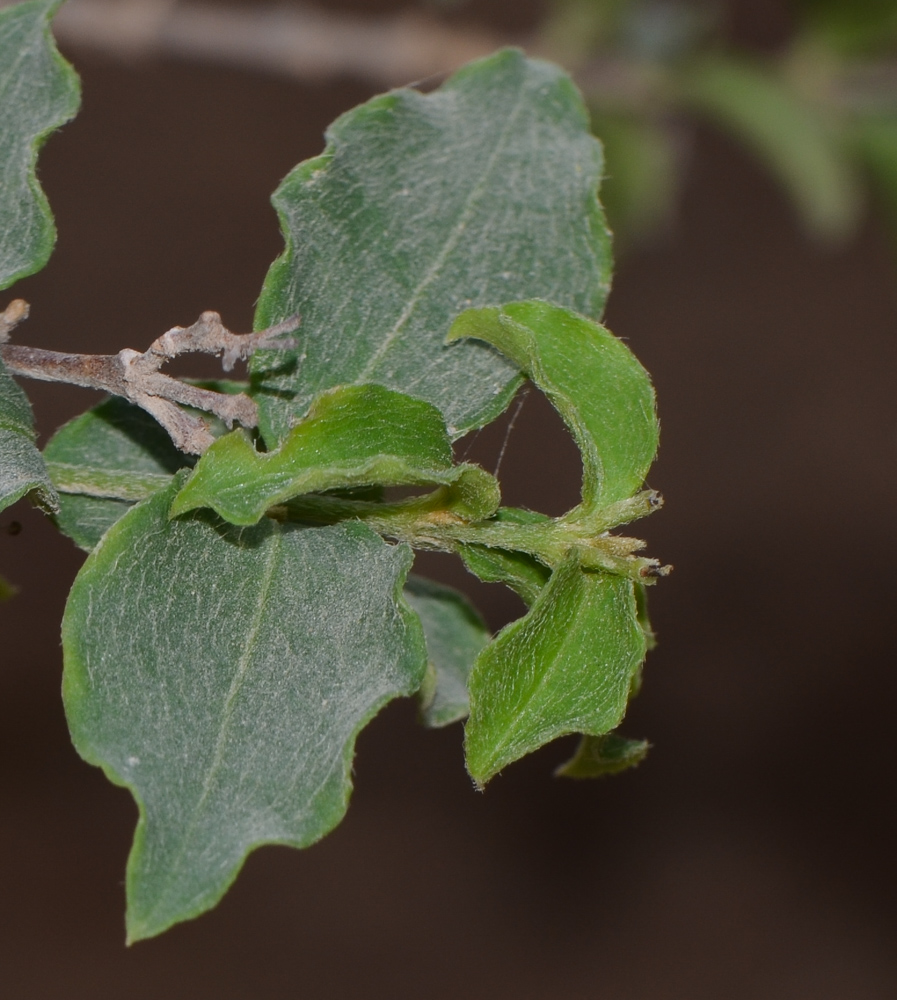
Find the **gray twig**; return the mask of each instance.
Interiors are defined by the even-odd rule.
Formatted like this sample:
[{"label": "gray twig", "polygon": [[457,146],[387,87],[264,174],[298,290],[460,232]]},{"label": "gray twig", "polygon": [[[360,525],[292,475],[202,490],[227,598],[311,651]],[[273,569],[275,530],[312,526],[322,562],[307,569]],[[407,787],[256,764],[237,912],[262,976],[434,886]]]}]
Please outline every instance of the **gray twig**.
[{"label": "gray twig", "polygon": [[235,334],[225,328],[218,313],[207,311],[189,328],[175,327],[154,341],[144,353],[125,348],[116,355],[67,354],[7,343],[12,329],[28,316],[29,306],[22,300],[14,300],[0,316],[0,357],[12,374],[48,381],[59,381],[104,391],[126,398],[151,414],[167,431],[178,448],[186,453],[201,454],[215,439],[203,417],[185,412],[178,404],[214,414],[231,427],[236,423],[252,428],[259,422],[256,403],[244,393],[230,395],[200,388],[162,374],[158,371],[164,363],[184,353],[199,352],[221,356],[223,369],[230,372],[237,360],[245,360],[257,349],[286,349],[295,346],[294,339],[282,336],[295,330],[300,322],[297,315],[258,333]]}]

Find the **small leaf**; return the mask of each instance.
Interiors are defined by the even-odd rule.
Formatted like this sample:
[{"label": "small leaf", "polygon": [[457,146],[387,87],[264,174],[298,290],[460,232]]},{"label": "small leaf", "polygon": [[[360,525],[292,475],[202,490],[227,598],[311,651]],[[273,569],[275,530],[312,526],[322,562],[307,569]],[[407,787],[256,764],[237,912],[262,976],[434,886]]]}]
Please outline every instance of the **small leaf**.
[{"label": "small leaf", "polygon": [[58,499],[40,453],[34,444],[36,437],[33,425],[33,415],[27,397],[0,361],[0,510],[4,509],[27,494],[33,493],[41,506],[51,510],[56,508]]},{"label": "small leaf", "polygon": [[199,507],[210,507],[233,524],[255,524],[271,506],[303,494],[369,484],[400,485],[453,484],[472,466],[452,466],[451,446],[439,411],[429,404],[376,385],[341,386],[318,396],[307,418],[291,431],[278,452],[258,453],[246,433],[238,431],[219,439],[208,449],[172,506],[171,517]]},{"label": "small leaf", "polygon": [[[469,571],[485,582],[499,582],[505,584],[519,595],[528,606],[532,606],[551,574],[550,569],[528,553],[489,547],[477,544],[467,544],[459,547],[459,554]],[[546,515],[526,510],[513,508],[500,508],[492,520],[501,523],[533,524],[551,521]]]},{"label": "small leaf", "polygon": [[592,778],[615,774],[640,764],[646,756],[651,745],[646,741],[628,739],[613,733],[602,736],[582,736],[576,752],[570,760],[556,769],[555,775],[573,778]]},{"label": "small leaf", "polygon": [[480,786],[507,765],[557,737],[573,732],[602,735],[619,725],[625,710],[631,682],[645,655],[645,637],[638,622],[632,582],[624,577],[581,570],[575,554],[554,573],[528,614],[505,628],[479,656],[469,678],[471,708],[465,739],[468,770]]},{"label": "small leaf", "polygon": [[18,279],[41,269],[49,258],[55,239],[55,228],[48,203],[37,181],[35,170],[38,149],[49,133],[73,117],[79,105],[80,87],[74,70],[58,53],[49,30],[49,21],[62,0],[32,0],[0,11],[0,174],[0,289],[7,288]]},{"label": "small leaf", "polygon": [[429,668],[428,679],[421,692],[421,709],[425,723],[431,727],[442,727],[467,716],[469,706],[467,679],[474,660],[489,641],[489,631],[475,610],[460,592],[412,574],[407,580],[404,595],[409,605],[420,617],[425,633]]},{"label": "small leaf", "polygon": [[831,238],[844,237],[856,228],[861,208],[860,186],[835,122],[827,120],[823,109],[805,100],[785,78],[762,66],[730,57],[712,56],[696,62],[681,83],[683,99],[748,145],[785,187],[808,228],[816,234]]},{"label": "small leaf", "polygon": [[465,308],[539,296],[596,317],[601,314],[609,287],[611,259],[609,235],[597,197],[603,166],[600,144],[590,135],[587,111],[570,78],[556,67],[509,49],[464,67],[430,95],[404,88],[376,98],[342,116],[328,129],[325,154],[296,167],[274,195],[287,247],[267,276],[256,319],[259,329],[297,312],[302,315],[301,350],[290,354],[259,352],[251,364],[263,435],[271,448],[281,441],[318,393],[339,384],[375,382],[428,401],[441,410],[453,438],[492,420],[507,406],[520,381],[514,365],[480,343],[445,346],[444,335],[453,318]]},{"label": "small leaf", "polygon": [[56,525],[81,548],[90,551],[109,527],[128,511],[133,503],[169,485],[172,474],[195,460],[176,449],[165,430],[145,411],[121,398],[112,397],[61,427],[47,444],[43,454],[59,492],[59,512],[55,516]]},{"label": "small leaf", "polygon": [[128,940],[150,937],[213,906],[228,888],[250,850],[267,842],[303,847],[319,839],[340,821],[348,804],[354,743],[358,732],[388,700],[417,691],[425,671],[425,645],[419,620],[400,597],[412,556],[408,547],[388,545],[361,523],[311,528],[265,521],[247,530],[230,527],[208,513],[173,521],[166,516],[178,483],[125,513],[88,557],[72,588],[63,623],[65,706],[75,746],[88,761],[103,767],[110,779],[129,788],[139,804],[140,818],[127,870]]},{"label": "small leaf", "polygon": [[0,577],[0,602],[1,602],[11,599],[17,592],[17,588],[2,577]]},{"label": "small leaf", "polygon": [[572,312],[544,302],[532,301],[464,312],[452,326],[449,341],[470,336],[487,341],[515,361],[551,401],[569,427],[583,456],[583,511],[590,512],[629,498],[642,484],[656,452],[659,432],[654,406],[654,395],[648,374],[625,345],[602,326]]}]

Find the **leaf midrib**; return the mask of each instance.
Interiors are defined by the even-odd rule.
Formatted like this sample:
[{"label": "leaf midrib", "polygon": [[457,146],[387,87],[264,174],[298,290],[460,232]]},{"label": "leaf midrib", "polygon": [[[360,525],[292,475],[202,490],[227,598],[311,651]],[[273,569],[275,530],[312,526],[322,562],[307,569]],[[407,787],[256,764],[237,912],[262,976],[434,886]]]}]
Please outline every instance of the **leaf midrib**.
[{"label": "leaf midrib", "polygon": [[171,883],[179,873],[180,865],[190,842],[225,756],[225,742],[233,715],[233,705],[250,671],[251,655],[257,642],[264,613],[274,577],[276,566],[282,547],[282,534],[279,526],[273,524],[271,550],[262,576],[258,603],[248,630],[244,648],[225,698],[221,721],[212,760],[199,798],[184,829],[179,850],[168,870],[168,875],[154,905],[146,915],[145,921],[150,923],[152,917],[166,901]]},{"label": "leaf midrib", "polygon": [[529,89],[525,86],[521,86],[514,109],[509,116],[479,181],[472,188],[465,202],[459,218],[427,273],[417,286],[392,328],[353,382],[359,385],[369,378],[378,364],[396,342],[428,287],[436,280],[445,261],[458,244],[472,215],[474,207],[480,197],[500,155],[506,147],[508,138],[524,105],[524,95]]}]

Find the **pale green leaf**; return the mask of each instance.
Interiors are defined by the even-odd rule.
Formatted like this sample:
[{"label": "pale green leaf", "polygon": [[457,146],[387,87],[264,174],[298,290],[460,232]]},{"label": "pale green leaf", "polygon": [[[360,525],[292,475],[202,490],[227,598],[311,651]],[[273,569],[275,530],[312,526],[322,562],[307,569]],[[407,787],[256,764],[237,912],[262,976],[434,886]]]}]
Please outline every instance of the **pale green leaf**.
[{"label": "pale green leaf", "polygon": [[590,134],[587,112],[571,80],[558,67],[507,50],[465,67],[430,95],[404,89],[377,98],[339,118],[328,131],[326,153],[295,168],[274,196],[288,246],[267,276],[256,320],[259,329],[299,311],[301,349],[288,354],[258,353],[251,364],[264,437],[273,447],[306,412],[315,394],[339,384],[375,382],[429,401],[443,412],[452,437],[492,420],[505,408],[520,381],[515,367],[490,348],[474,343],[446,346],[444,338],[452,319],[466,308],[538,296],[598,318],[608,292],[611,261],[609,237],[597,196],[603,166],[600,145]]},{"label": "pale green leaf", "polygon": [[77,751],[134,794],[141,812],[127,873],[129,940],[151,936],[214,905],[230,885],[249,851],[267,842],[306,847],[339,823],[348,804],[355,736],[389,699],[416,691],[424,676],[426,656],[421,623],[400,597],[412,556],[408,547],[388,545],[361,523],[311,528],[265,521],[244,530],[228,526],[207,512],[173,521],[167,515],[177,484],[132,508],[108,531],[83,566],[70,595],[63,624],[64,700]]},{"label": "pale green leaf", "polygon": [[465,717],[468,712],[467,678],[476,657],[489,641],[490,633],[476,611],[460,592],[416,575],[408,577],[404,592],[407,602],[420,617],[426,639],[428,663],[428,675],[421,693],[421,710],[425,723],[432,727],[442,727]]},{"label": "pale green leaf", "polygon": [[458,318],[451,328],[449,340],[472,336],[489,342],[511,358],[549,398],[570,429],[583,456],[583,508],[587,513],[627,499],[640,487],[656,453],[659,430],[654,407],[654,395],[648,374],[625,345],[601,326],[584,317],[545,302],[532,301],[509,304],[500,308],[470,310]]},{"label": "pale green leaf", "polygon": [[59,494],[59,511],[54,517],[58,527],[80,547],[90,552],[108,528],[127,512],[132,503],[168,486],[173,472],[196,461],[179,451],[161,426],[145,411],[121,398],[113,397],[72,420],[57,431],[47,444],[43,454]]},{"label": "pale green leaf", "polygon": [[637,619],[632,581],[620,576],[581,570],[575,554],[553,574],[528,614],[505,628],[479,656],[469,678],[471,708],[465,738],[468,769],[478,784],[484,784],[505,766],[561,735],[577,732],[602,736],[617,726],[624,715],[632,681],[646,653],[645,637]]},{"label": "pale green leaf", "polygon": [[37,151],[50,132],[75,116],[79,102],[79,82],[73,70],[58,53],[49,30],[49,22],[61,0],[32,0],[0,10],[0,289],[8,287],[18,279],[41,269],[49,258],[55,239],[55,229],[50,209],[35,175]]},{"label": "pale green leaf", "polygon": [[[451,447],[440,412],[432,405],[376,385],[342,386],[321,394],[315,401],[306,419],[293,428],[277,452],[259,453],[246,433],[238,431],[220,438],[204,453],[193,475],[173,503],[171,517],[199,507],[210,507],[231,523],[247,525],[257,522],[270,507],[303,494],[370,484],[399,485],[454,484],[471,466],[453,466]],[[480,470],[481,477],[492,478]]]},{"label": "pale green leaf", "polygon": [[[532,606],[551,574],[550,569],[528,553],[475,544],[460,545],[458,551],[468,570],[485,582],[499,582],[505,584],[517,593],[528,606]],[[543,524],[551,521],[547,516],[536,512],[514,508],[500,508],[491,520],[496,523],[523,524]]]},{"label": "pale green leaf", "polygon": [[643,761],[650,747],[648,741],[628,739],[613,733],[602,736],[583,735],[574,756],[568,761],[556,769],[555,775],[573,778],[592,778],[615,774],[635,766]]},{"label": "pale green leaf", "polygon": [[837,238],[850,233],[858,222],[862,203],[859,183],[836,123],[826,117],[823,108],[807,100],[783,77],[761,65],[730,57],[712,56],[695,62],[681,82],[681,97],[747,145],[784,186],[808,228],[816,234]]},{"label": "pale green leaf", "polygon": [[25,394],[0,362],[0,511],[26,495],[32,494],[41,506],[51,510],[56,508],[58,498],[49,477],[44,461],[36,447],[31,407]]}]

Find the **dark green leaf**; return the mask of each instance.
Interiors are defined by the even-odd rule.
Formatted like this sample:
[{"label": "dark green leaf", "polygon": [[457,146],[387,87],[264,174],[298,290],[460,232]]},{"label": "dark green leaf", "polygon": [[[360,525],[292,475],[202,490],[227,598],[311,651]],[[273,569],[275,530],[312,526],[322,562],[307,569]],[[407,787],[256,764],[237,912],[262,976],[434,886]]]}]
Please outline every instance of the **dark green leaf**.
[{"label": "dark green leaf", "polygon": [[257,354],[252,363],[264,437],[272,446],[281,441],[318,393],[339,384],[375,382],[429,401],[442,411],[453,438],[496,417],[508,403],[520,380],[513,365],[483,344],[444,345],[450,321],[465,308],[539,296],[599,317],[608,291],[611,259],[608,234],[596,195],[603,169],[600,145],[589,133],[587,112],[569,77],[556,67],[509,49],[465,67],[431,95],[403,89],[377,98],[339,118],[328,131],[326,153],[295,168],[274,196],[288,247],[267,276],[256,320],[259,329],[298,311],[302,316],[301,352]]},{"label": "dark green leaf", "polygon": [[81,548],[90,551],[108,528],[127,512],[134,501],[142,499],[167,486],[173,473],[195,460],[176,449],[165,430],[145,411],[121,398],[112,397],[61,427],[47,444],[44,453],[52,478],[59,491],[59,510],[55,518],[59,528]]},{"label": "dark green leaf", "polygon": [[4,509],[27,494],[33,493],[40,504],[47,509],[55,509],[58,498],[49,477],[44,461],[34,443],[36,437],[33,425],[33,416],[27,397],[0,362],[0,510]]},{"label": "dark green leaf", "polygon": [[632,680],[645,654],[645,636],[637,620],[632,581],[619,576],[582,570],[574,554],[551,578],[528,614],[505,628],[478,657],[469,680],[471,708],[465,739],[468,770],[481,786],[505,766],[557,737],[573,732],[602,735],[617,727],[624,714]]},{"label": "dark green leaf", "polygon": [[556,775],[573,778],[592,778],[615,774],[639,764],[646,756],[651,745],[646,741],[633,740],[611,733],[604,736],[583,736],[573,757],[554,771]]},{"label": "dark green leaf", "polygon": [[33,0],[0,10],[0,289],[8,287],[18,279],[42,268],[49,257],[55,240],[55,229],[48,203],[37,181],[35,169],[38,148],[50,132],[74,116],[79,105],[79,83],[74,72],[58,53],[49,30],[49,22],[61,0]]},{"label": "dark green leaf", "polygon": [[173,504],[172,517],[203,506],[212,508],[231,523],[247,525],[257,522],[271,506],[303,494],[369,484],[396,485],[452,484],[472,466],[452,466],[451,447],[440,412],[432,405],[376,385],[340,386],[317,397],[306,419],[293,428],[278,451],[259,454],[246,433],[239,430],[216,441],[204,454],[192,476]]},{"label": "dark green leaf", "polygon": [[416,691],[424,676],[426,655],[420,622],[400,597],[412,554],[406,546],[390,546],[360,523],[318,528],[280,525],[268,519],[249,529],[232,528],[208,513],[173,521],[166,516],[178,483],[133,508],[107,532],[76,578],[63,621],[64,700],[77,751],[135,794],[141,813],[127,874],[129,941],[151,936],[214,905],[230,885],[250,850],[270,842],[306,847],[339,823],[347,806],[355,738],[362,727],[389,699]]},{"label": "dark green leaf", "polygon": [[549,398],[575,437],[583,458],[583,508],[588,513],[629,498],[641,486],[656,452],[659,432],[654,406],[654,395],[649,376],[626,346],[603,327],[579,315],[547,303],[535,301],[465,312],[451,327],[449,340],[472,336],[489,342],[511,358]]},{"label": "dark green leaf", "polygon": [[466,717],[469,707],[467,679],[474,660],[489,641],[490,634],[482,620],[464,596],[457,591],[416,575],[408,577],[404,593],[407,602],[420,617],[426,638],[428,662],[428,677],[421,692],[421,708],[424,720],[430,727],[441,727]]}]

